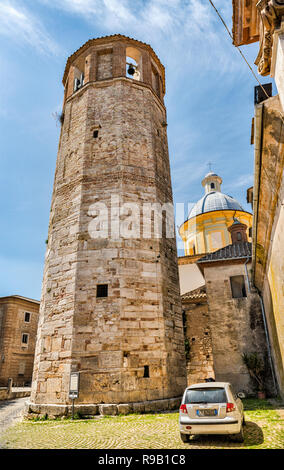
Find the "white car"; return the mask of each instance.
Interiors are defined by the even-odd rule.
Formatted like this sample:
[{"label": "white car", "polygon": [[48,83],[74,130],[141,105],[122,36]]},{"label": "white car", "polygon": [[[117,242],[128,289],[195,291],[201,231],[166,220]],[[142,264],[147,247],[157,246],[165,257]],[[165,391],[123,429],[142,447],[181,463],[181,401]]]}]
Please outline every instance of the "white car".
[{"label": "white car", "polygon": [[236,442],[243,442],[244,438],[243,431],[243,427],[245,420],[242,401],[234,393],[230,384],[225,382],[209,382],[205,383],[200,383],[192,385],[186,388],[181,403],[179,414],[179,425],[181,438],[183,442],[189,442],[191,435],[206,434],[216,434],[231,435]]}]

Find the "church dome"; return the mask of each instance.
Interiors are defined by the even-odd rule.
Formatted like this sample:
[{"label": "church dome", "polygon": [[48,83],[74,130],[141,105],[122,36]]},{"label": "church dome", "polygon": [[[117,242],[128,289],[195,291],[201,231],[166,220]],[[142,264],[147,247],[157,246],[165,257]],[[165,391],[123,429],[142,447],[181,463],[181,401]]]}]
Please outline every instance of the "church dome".
[{"label": "church dome", "polygon": [[223,193],[221,189],[222,179],[218,174],[211,171],[205,175],[202,181],[202,185],[204,188],[204,196],[190,209],[187,220],[179,227],[179,233],[184,243],[185,255],[194,256],[206,253],[211,253],[226,246],[231,244],[234,237],[234,222],[237,217],[239,225],[246,228],[246,239],[251,242],[252,215],[244,209],[238,201],[231,196]]},{"label": "church dome", "polygon": [[242,207],[238,201],[230,196],[220,192],[213,191],[204,195],[193,207],[190,212],[188,217],[189,219],[203,213],[219,210],[235,210],[244,211],[243,207]]},{"label": "church dome", "polygon": [[188,216],[189,219],[205,213],[213,211],[226,210],[235,210],[244,211],[244,210],[237,200],[228,195],[221,192],[222,178],[215,173],[211,171],[203,178],[202,183],[205,190],[205,194],[193,207],[190,212]]}]

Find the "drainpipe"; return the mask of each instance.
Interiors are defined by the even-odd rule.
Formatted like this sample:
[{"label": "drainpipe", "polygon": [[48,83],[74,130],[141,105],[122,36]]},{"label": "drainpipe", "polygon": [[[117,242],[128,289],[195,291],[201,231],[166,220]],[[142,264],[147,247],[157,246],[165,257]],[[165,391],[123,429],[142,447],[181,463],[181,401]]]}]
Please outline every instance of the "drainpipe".
[{"label": "drainpipe", "polygon": [[244,266],[245,266],[246,278],[247,278],[248,292],[251,293],[250,284],[249,278],[248,274],[247,265],[251,258],[252,257],[248,256]]}]

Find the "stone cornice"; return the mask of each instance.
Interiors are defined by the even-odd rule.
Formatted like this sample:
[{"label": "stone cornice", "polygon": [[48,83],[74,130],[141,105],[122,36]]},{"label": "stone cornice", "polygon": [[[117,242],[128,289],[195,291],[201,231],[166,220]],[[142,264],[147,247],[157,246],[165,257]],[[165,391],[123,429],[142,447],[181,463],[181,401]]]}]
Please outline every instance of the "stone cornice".
[{"label": "stone cornice", "polygon": [[85,92],[87,88],[91,86],[96,88],[100,88],[110,86],[116,81],[123,81],[128,84],[137,88],[141,87],[148,88],[152,92],[158,106],[162,108],[164,112],[166,112],[166,108],[163,102],[159,97],[153,90],[151,86],[143,82],[138,81],[122,76],[123,77],[110,78],[98,81],[91,81],[83,85],[80,89],[75,92],[69,97],[66,100],[63,106],[63,111],[64,111],[66,104],[73,99],[76,98]]},{"label": "stone cornice", "polygon": [[258,71],[261,75],[265,76],[270,74],[271,66],[271,62],[273,42],[273,35],[276,28],[280,25],[282,16],[284,15],[284,0],[261,0],[256,4],[260,17],[261,21],[260,26],[260,46],[258,55],[256,59],[255,63],[258,67]]}]

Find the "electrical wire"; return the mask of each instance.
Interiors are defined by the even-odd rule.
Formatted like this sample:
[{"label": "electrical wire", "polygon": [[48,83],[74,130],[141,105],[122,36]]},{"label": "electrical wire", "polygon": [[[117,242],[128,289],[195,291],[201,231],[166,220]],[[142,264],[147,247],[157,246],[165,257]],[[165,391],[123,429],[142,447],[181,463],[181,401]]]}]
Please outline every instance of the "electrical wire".
[{"label": "electrical wire", "polygon": [[[259,84],[266,97],[269,98],[269,96],[268,94],[260,82],[254,71],[239,47],[240,46],[235,45],[235,46],[244,60],[248,66],[254,77]],[[225,21],[221,15],[218,10],[215,6],[212,0],[209,0],[210,3],[212,7],[213,7],[219,18],[223,24],[229,35],[233,42],[233,36],[227,25]]]}]

